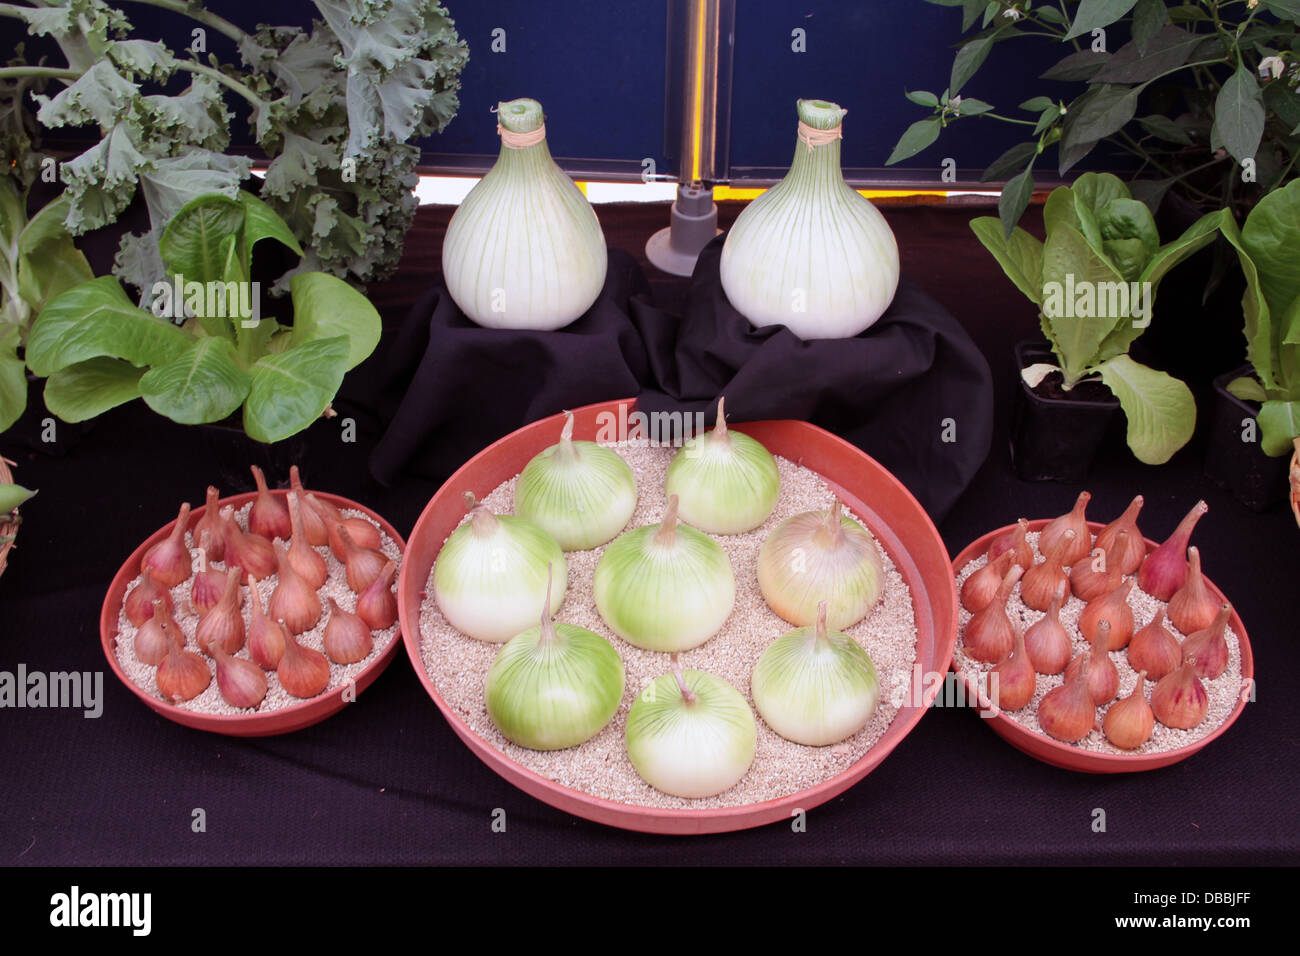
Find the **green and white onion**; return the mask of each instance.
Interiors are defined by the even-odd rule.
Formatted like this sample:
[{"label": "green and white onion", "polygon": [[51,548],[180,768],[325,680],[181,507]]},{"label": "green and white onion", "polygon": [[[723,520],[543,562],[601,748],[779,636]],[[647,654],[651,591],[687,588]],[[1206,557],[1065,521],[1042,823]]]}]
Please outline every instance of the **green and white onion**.
[{"label": "green and white onion", "polygon": [[775,460],[762,444],[745,434],[728,430],[725,423],[724,400],[720,398],[715,428],[686,442],[673,458],[667,471],[666,493],[678,496],[680,517],[691,525],[707,532],[727,535],[747,532],[761,525],[775,506],[780,494],[780,478]]},{"label": "green and white onion", "polygon": [[641,527],[618,537],[603,553],[594,572],[594,598],[597,609],[608,626],[623,639],[645,650],[668,652],[689,649],[704,643],[722,627],[734,606],[735,583],[730,561],[720,546],[708,535],[678,522],[678,499],[672,496],[661,524]]},{"label": "green and white onion", "polygon": [[556,750],[577,746],[597,734],[616,713],[624,691],[625,673],[621,658],[608,641],[594,632],[575,625],[552,621],[549,588],[540,624],[518,634],[502,647],[484,681],[487,712],[502,734],[516,744],[536,750]]},{"label": "green and white onion", "polygon": [[826,604],[822,601],[816,626],[797,628],[777,640],[763,652],[753,670],[750,687],[757,710],[770,727],[786,739],[809,746],[823,746],[841,741],[866,725],[877,705],[880,687],[874,666],[867,652],[850,636],[826,627]]},{"label": "green and white onion", "polygon": [[728,300],[756,327],[783,325],[803,340],[856,336],[878,320],[893,299],[899,280],[899,255],[894,235],[878,210],[844,181],[840,166],[841,142],[839,135],[845,110],[830,102],[799,99],[797,109],[801,127],[792,165],[785,179],[749,203],[728,233],[720,260],[720,279]]},{"label": "green and white onion", "polygon": [[495,515],[466,492],[466,504],[472,517],[453,532],[439,552],[433,575],[434,596],[442,613],[455,628],[475,639],[502,644],[529,627],[548,595],[549,565],[557,568],[557,587],[548,604],[553,614],[562,603],[567,584],[567,571],[562,550],[551,535],[529,520],[511,515]]},{"label": "green and white onion", "polygon": [[626,728],[626,743],[629,759],[640,776],[653,787],[673,796],[696,798],[712,796],[731,788],[745,775],[756,753],[757,724],[745,699],[732,685],[713,675],[695,670],[681,671],[674,660],[674,673],[663,675],[648,685],[630,707]]},{"label": "green and white onion", "polygon": [[551,534],[565,551],[588,550],[608,542],[624,528],[634,513],[637,499],[636,483],[632,470],[617,452],[589,441],[572,441],[574,419],[572,413],[567,412],[559,443],[545,449],[529,461],[518,479],[515,492],[515,510],[518,515],[533,521]]},{"label": "green and white onion", "polygon": [[[568,325],[588,310],[603,289],[608,260],[605,240],[591,204],[572,181],[553,161],[544,137],[542,105],[531,98],[499,103],[497,114],[503,141],[497,162],[464,199],[450,221],[443,242],[442,273],[452,299],[472,321],[489,328],[552,330]],[[518,145],[518,134],[535,134],[523,138],[532,145]]]},{"label": "green and white onion", "polygon": [[871,535],[851,517],[843,514],[838,499],[829,512],[806,512],[785,520],[770,534],[761,547],[758,562],[758,580],[761,592],[772,611],[796,626],[812,626],[817,620],[819,603],[825,601],[828,607],[827,622],[832,629],[843,629],[864,618],[879,599],[883,586],[883,566],[879,549]]}]

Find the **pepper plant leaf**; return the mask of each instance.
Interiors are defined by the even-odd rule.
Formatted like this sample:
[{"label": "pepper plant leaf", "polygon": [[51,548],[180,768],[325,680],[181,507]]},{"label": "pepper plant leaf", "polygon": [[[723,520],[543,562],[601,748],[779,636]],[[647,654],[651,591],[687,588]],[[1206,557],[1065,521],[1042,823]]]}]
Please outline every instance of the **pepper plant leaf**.
[{"label": "pepper plant leaf", "polygon": [[1223,147],[1239,162],[1254,158],[1262,137],[1266,118],[1260,89],[1253,72],[1243,64],[1224,82],[1215,101],[1214,118],[1210,140],[1212,148]]},{"label": "pepper plant leaf", "polygon": [[1081,0],[1073,21],[1064,39],[1068,40],[1089,33],[1094,29],[1107,27],[1129,12],[1136,4],[1138,0]]}]

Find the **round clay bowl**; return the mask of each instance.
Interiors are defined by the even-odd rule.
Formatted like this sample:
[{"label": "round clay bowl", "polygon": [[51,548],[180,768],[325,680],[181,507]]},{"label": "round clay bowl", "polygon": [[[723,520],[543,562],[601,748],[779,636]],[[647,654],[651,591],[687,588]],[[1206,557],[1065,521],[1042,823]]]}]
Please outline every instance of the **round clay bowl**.
[{"label": "round clay bowl", "polygon": [[[470,729],[441,696],[420,655],[420,612],[427,580],[442,543],[464,518],[463,492],[470,491],[481,498],[518,473],[534,455],[555,442],[564,418],[558,415],[530,424],[489,446],[459,469],[430,501],[413,529],[399,579],[399,608],[405,645],[419,678],[455,732],[481,760],[509,782],[542,801],[583,818],[625,829],[656,833],[693,834],[738,830],[788,819],[796,808],[807,810],[835,797],[871,772],[917,724],[938,690],[937,682],[926,683],[934,691],[902,708],[882,738],[850,768],[818,785],[791,795],[759,803],[719,809],[662,809],[610,801],[558,784],[514,762]],[[813,425],[797,421],[765,421],[736,425],[736,429],[752,436],[772,451],[821,474],[844,503],[862,518],[888,552],[911,591],[918,634],[917,665],[927,672],[946,674],[951,662],[957,623],[957,598],[947,552],[934,525],[907,489],[884,468],[854,446]],[[623,404],[629,414],[635,407],[634,399],[588,406],[575,412],[575,439],[595,440],[601,413],[618,415]]]},{"label": "round clay bowl", "polygon": [[[293,732],[321,721],[348,706],[343,694],[353,685],[344,685],[328,690],[317,697],[276,710],[238,715],[216,715],[188,710],[161,699],[131,680],[118,661],[115,648],[119,616],[128,584],[138,576],[143,554],[154,544],[164,539],[176,525],[174,520],[153,534],[134,551],[114,577],[102,607],[100,625],[102,647],[111,668],[124,685],[148,706],[168,719],[189,727],[234,736],[248,737],[267,736]],[[368,515],[404,552],[405,546],[401,537],[389,523],[369,509],[346,498],[311,489],[312,493],[341,510],[356,510]],[[368,687],[391,662],[401,642],[395,637],[381,655],[355,678],[356,695]],[[236,512],[257,495],[256,491],[220,499],[217,506],[234,505]],[[189,527],[193,527],[206,511],[206,505],[191,510]],[[272,492],[287,497],[287,489]]]},{"label": "round clay bowl", "polygon": [[[1248,695],[1242,693],[1234,709],[1217,728],[1193,744],[1172,750],[1148,754],[1120,754],[1098,753],[1058,741],[1029,729],[1002,713],[982,719],[996,733],[1021,751],[1044,762],[1063,769],[1102,774],[1146,771],[1168,766],[1185,759],[1203,748],[1224,733],[1244,710]],[[1013,529],[1016,525],[1008,525],[990,532],[973,542],[956,557],[952,565],[954,578],[968,563],[985,554],[995,538]],[[1234,608],[1229,624],[1239,640],[1242,679],[1253,681],[1254,667],[1251,646],[1243,624]],[[988,704],[971,679],[963,678],[969,694],[980,701],[982,706]],[[1030,532],[1041,530],[1052,519],[1039,519],[1027,523]],[[1206,577],[1206,583],[1211,593],[1221,600],[1227,600],[1219,589]],[[1087,522],[1094,536],[1106,526],[1102,523]],[[1146,539],[1149,551],[1159,546],[1158,542]],[[961,676],[954,661],[953,670]]]}]

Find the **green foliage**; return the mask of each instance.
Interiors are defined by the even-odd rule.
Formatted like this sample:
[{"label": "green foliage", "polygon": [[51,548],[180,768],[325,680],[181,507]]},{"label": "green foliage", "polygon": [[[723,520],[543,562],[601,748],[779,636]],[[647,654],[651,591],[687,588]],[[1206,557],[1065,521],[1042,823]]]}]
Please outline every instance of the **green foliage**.
[{"label": "green foliage", "polygon": [[[413,191],[418,151],[409,141],[443,129],[458,109],[459,76],[468,53],[444,7],[436,0],[315,0],[320,18],[308,32],[296,27],[263,26],[251,35],[195,3],[141,0],[191,17],[195,23],[235,40],[242,63],[219,63],[214,56],[174,52],[161,42],[132,37],[127,16],[103,0],[44,0],[35,6],[0,4],[0,14],[24,19],[31,34],[50,36],[65,54],[66,69],[44,64],[24,69],[20,52],[0,86],[0,159],[31,153],[32,126],[25,114],[33,104],[44,127],[93,127],[99,142],[59,167],[69,200],[63,221],[70,235],[79,235],[114,222],[140,189],[150,210],[151,231],[122,239],[115,274],[144,291],[164,274],[159,245],[166,223],[189,199],[215,192],[234,198],[250,169],[246,158],[226,155],[235,103],[243,110],[270,164],[263,196],[304,248],[299,272],[327,271],[361,285],[394,270],[416,206]],[[60,86],[50,94],[36,89],[40,84]],[[32,169],[11,165],[28,178]]]},{"label": "green foliage", "polygon": [[[151,290],[153,312],[135,305],[114,277],[95,278],[64,291],[45,306],[32,325],[26,348],[27,364],[35,374],[48,377],[45,395],[48,408],[66,421],[81,421],[139,397],[155,411],[184,425],[220,421],[241,409],[244,430],[257,441],[275,442],[303,430],[326,411],[347,372],[369,356],[380,339],[381,321],[371,302],[341,279],[324,272],[297,272],[288,283],[293,323],[283,327],[274,318],[252,312],[258,289],[249,289],[254,245],[271,238],[301,253],[301,247],[285,222],[262,200],[240,191],[233,199],[218,193],[197,197],[178,210],[163,231],[158,248],[169,278]],[[183,310],[183,326],[170,317]]]},{"label": "green foliage", "polygon": [[[52,38],[67,65],[27,64],[21,44],[0,74],[0,432],[10,426],[26,407],[26,367],[50,378],[45,391],[51,409],[73,421],[91,417],[137,396],[178,421],[212,421],[257,397],[245,426],[264,442],[298,430],[332,398],[345,371],[372,351],[379,331],[368,300],[333,277],[361,285],[393,271],[414,213],[417,151],[408,141],[443,129],[458,109],[459,75],[468,53],[438,0],[317,0],[322,19],[311,28],[263,26],[250,35],[194,2],[148,0],[236,41],[242,64],[174,52],[161,42],[132,37],[129,19],[104,0],[41,0],[40,4],[0,3],[0,15],[21,19],[31,35]],[[72,239],[114,222],[139,192],[151,217],[147,233],[123,236],[113,272],[144,294],[173,272],[198,282],[248,280],[251,245],[272,236],[302,257],[276,289],[311,301],[279,339],[274,319],[246,328],[208,315],[196,316],[183,331],[135,306],[116,281],[97,281]],[[59,198],[28,218],[28,189],[47,162],[39,153],[39,127],[90,127],[99,141],[57,168],[65,189]],[[239,190],[251,172],[249,158],[225,154],[235,116],[229,103],[241,104],[270,163],[260,202]],[[324,337],[305,329],[357,332],[340,360],[330,348],[269,360]],[[307,379],[300,408],[290,415],[282,395],[288,369]],[[37,314],[46,318],[33,346],[28,329]]]},{"label": "green foliage", "polygon": [[972,229],[1020,291],[1040,308],[1040,323],[1055,356],[1067,391],[1085,379],[1098,379],[1118,397],[1128,422],[1127,442],[1139,460],[1149,464],[1164,463],[1191,438],[1195,422],[1195,406],[1188,386],[1165,373],[1139,364],[1128,356],[1128,348],[1148,324],[1159,282],[1175,264],[1212,241],[1232,216],[1225,210],[1206,215],[1178,238],[1162,246],[1149,208],[1133,199],[1127,187],[1114,175],[1085,173],[1070,187],[1060,187],[1052,191],[1043,210],[1047,241],[1041,242],[1017,226],[1006,236],[1001,220],[983,216],[972,221]]},{"label": "green foliage", "polygon": [[[982,178],[1007,181],[998,209],[1008,238],[1032,197],[1033,169],[1040,156],[1057,147],[1057,171],[1062,176],[1101,145],[1127,152],[1141,160],[1132,175],[1138,197],[1154,209],[1171,188],[1204,209],[1229,206],[1242,215],[1264,196],[1295,178],[1300,146],[1300,0],[1224,3],[1210,0],[1064,0],[1056,5],[1013,0],[928,0],[934,4],[963,7],[962,34],[969,34],[956,51],[950,79],[951,90],[977,88],[982,64],[1005,49],[1008,58],[1028,43],[1054,42],[1061,50],[1060,60],[1042,75],[1050,92],[1059,96],[1059,82],[1082,84],[1061,97],[1035,95],[1018,107],[1037,119],[991,107],[970,115],[944,98],[934,102],[908,97],[932,115],[912,124],[887,163],[908,159],[931,145],[949,124],[973,116],[1019,124],[1028,137],[993,163]],[[1094,38],[1094,30],[1104,31],[1105,41]]]},{"label": "green foliage", "polygon": [[1236,396],[1262,403],[1259,419],[1262,449],[1272,457],[1290,453],[1293,439],[1300,435],[1300,181],[1295,181],[1261,200],[1239,230],[1234,220],[1222,230],[1237,253],[1248,284],[1242,300],[1248,356],[1255,371],[1255,379],[1237,379],[1228,387]]},{"label": "green foliage", "polygon": [[24,363],[19,352],[26,338],[31,320],[47,303],[65,291],[91,278],[93,274],[87,261],[74,245],[63,224],[68,205],[66,197],[49,203],[29,219],[27,213],[27,191],[16,177],[0,177],[0,433],[10,427],[26,408],[27,385]]},{"label": "green foliage", "polygon": [[16,484],[0,484],[0,514],[6,514],[13,509],[18,507],[36,493]]}]

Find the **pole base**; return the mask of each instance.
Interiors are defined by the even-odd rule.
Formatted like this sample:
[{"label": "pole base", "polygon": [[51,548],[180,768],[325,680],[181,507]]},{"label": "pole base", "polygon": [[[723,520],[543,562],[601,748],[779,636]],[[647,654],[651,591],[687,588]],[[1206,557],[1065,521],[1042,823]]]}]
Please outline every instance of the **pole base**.
[{"label": "pole base", "polygon": [[651,263],[660,270],[673,275],[690,276],[693,272],[699,253],[709,241],[722,231],[717,228],[717,209],[711,187],[682,184],[677,189],[677,198],[671,209],[671,226],[657,231],[646,243],[646,254]]}]

